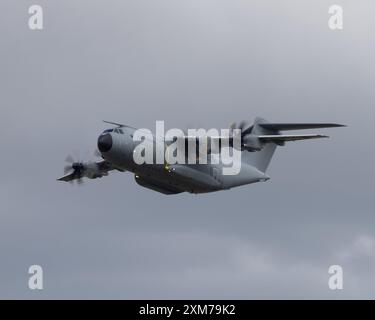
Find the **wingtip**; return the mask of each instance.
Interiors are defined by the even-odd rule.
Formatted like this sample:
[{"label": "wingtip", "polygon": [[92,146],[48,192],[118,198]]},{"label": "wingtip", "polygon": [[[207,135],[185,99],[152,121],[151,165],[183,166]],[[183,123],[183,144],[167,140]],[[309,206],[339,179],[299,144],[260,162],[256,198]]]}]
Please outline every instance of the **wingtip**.
[{"label": "wingtip", "polygon": [[344,124],[332,123],[328,123],[324,125],[326,125],[326,128],[340,127],[344,127],[348,126]]}]

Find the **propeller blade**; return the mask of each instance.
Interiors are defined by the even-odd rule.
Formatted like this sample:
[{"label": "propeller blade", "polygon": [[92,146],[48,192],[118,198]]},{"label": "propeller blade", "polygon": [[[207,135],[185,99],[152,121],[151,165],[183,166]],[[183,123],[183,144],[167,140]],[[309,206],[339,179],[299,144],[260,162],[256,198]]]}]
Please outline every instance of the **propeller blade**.
[{"label": "propeller blade", "polygon": [[74,161],[73,157],[69,154],[66,158],[65,161],[69,163],[72,163],[73,165]]},{"label": "propeller blade", "polygon": [[[74,159],[76,158],[69,154],[65,159],[68,164],[63,167],[65,175],[73,175],[67,178],[70,178],[62,181],[69,181],[70,184],[74,184],[74,181],[76,181],[78,185],[84,184],[87,171],[88,169],[94,170],[92,169],[96,167],[93,165],[97,162],[87,161],[89,162],[83,162],[80,160],[76,160]],[[95,150],[94,154],[101,156],[101,155],[98,150]]]},{"label": "propeller blade", "polygon": [[66,165],[64,168],[64,174],[68,174],[69,172],[73,173],[74,171],[71,165]]},{"label": "propeller blade", "polygon": [[95,149],[94,152],[94,156],[99,157],[100,157],[101,159],[102,155],[98,149]]}]

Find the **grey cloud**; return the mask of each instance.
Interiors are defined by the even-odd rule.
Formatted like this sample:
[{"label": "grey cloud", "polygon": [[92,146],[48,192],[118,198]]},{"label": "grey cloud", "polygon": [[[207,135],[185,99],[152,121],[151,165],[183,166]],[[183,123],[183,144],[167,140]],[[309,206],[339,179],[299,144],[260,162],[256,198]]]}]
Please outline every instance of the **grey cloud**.
[{"label": "grey cloud", "polygon": [[[372,242],[375,237],[373,208],[374,172],[373,160],[374,46],[372,39],[374,4],[370,1],[342,1],[345,17],[343,32],[331,32],[327,26],[329,1],[300,2],[296,1],[157,1],[39,1],[45,12],[45,31],[32,33],[27,27],[27,9],[31,2],[5,0],[0,3],[2,40],[0,67],[1,102],[0,141],[2,152],[0,247],[1,256],[0,297],[47,298],[374,298]],[[105,127],[101,119],[123,122],[139,127],[154,127],[156,120],[165,120],[167,128],[192,126],[223,127],[234,121],[245,119],[252,121],[255,116],[262,116],[273,121],[321,121],[346,123],[348,128],[323,130],[332,137],[326,141],[292,143],[278,149],[269,169],[270,181],[214,194],[166,197],[137,186],[130,174],[114,173],[100,181],[89,181],[81,188],[55,182],[55,178],[61,174],[65,156],[75,151],[90,159],[99,132]],[[27,287],[27,270],[30,264],[41,264],[45,271],[45,290],[31,293]],[[345,290],[333,293],[327,287],[329,265],[341,263],[344,268]]]}]

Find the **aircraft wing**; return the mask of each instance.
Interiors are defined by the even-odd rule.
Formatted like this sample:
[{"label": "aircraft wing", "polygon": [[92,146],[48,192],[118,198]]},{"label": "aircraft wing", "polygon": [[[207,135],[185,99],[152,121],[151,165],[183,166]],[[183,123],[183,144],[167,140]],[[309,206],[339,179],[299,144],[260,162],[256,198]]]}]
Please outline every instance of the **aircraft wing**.
[{"label": "aircraft wing", "polygon": [[[70,172],[61,177],[56,180],[60,181],[71,182],[75,180],[81,183],[82,178],[86,177],[92,179],[100,178],[108,175],[109,171],[116,169],[120,171],[125,171],[116,168],[109,162],[105,160],[101,160],[103,161],[96,162],[76,163],[70,168]],[[69,166],[68,169],[69,171]]]},{"label": "aircraft wing", "polygon": [[[256,143],[252,145],[251,142],[242,140],[242,146],[245,150],[250,151],[258,151],[262,149],[262,143],[273,142],[279,145],[284,145],[285,142],[303,140],[325,138],[330,138],[327,135],[315,134],[291,135],[275,134],[268,135],[255,135],[255,138],[258,143],[254,142],[252,143]],[[220,147],[224,141],[233,147],[233,136],[208,136],[207,139],[207,154],[211,154],[212,142],[215,142],[218,147]],[[199,138],[194,136],[184,136],[182,138],[185,143],[185,150],[187,150],[189,141],[198,141]],[[286,126],[283,125],[283,129],[285,130]],[[330,124],[325,124],[323,125],[327,126]],[[316,127],[316,124],[311,125]]]},{"label": "aircraft wing", "polygon": [[329,136],[317,134],[306,134],[304,135],[261,135],[257,137],[261,140],[265,142],[270,141],[277,141],[281,142],[288,141],[294,141],[311,139],[324,138],[329,138]]},{"label": "aircraft wing", "polygon": [[58,181],[62,181],[69,182],[74,180],[75,179],[78,179],[78,177],[76,178],[76,174],[73,172],[74,173],[67,174],[57,179]]},{"label": "aircraft wing", "polygon": [[332,123],[260,123],[259,126],[263,127],[263,128],[275,131],[294,130],[300,130],[311,129],[324,128],[341,127],[345,127],[345,125],[338,124]]}]

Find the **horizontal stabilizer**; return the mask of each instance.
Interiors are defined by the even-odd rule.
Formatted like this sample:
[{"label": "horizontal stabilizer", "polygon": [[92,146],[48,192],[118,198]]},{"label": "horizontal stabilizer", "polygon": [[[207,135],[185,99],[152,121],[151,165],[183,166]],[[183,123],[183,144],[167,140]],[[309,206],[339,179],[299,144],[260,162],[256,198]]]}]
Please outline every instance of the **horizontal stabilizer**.
[{"label": "horizontal stabilizer", "polygon": [[346,125],[344,125],[331,123],[260,123],[259,126],[264,127],[262,128],[275,131],[291,130],[312,129],[323,128],[338,127],[342,127]]},{"label": "horizontal stabilizer", "polygon": [[257,137],[262,141],[273,141],[277,142],[278,141],[282,142],[287,141],[293,141],[311,139],[323,138],[327,138],[329,137],[325,135],[313,134],[308,134],[304,135],[261,135]]}]

